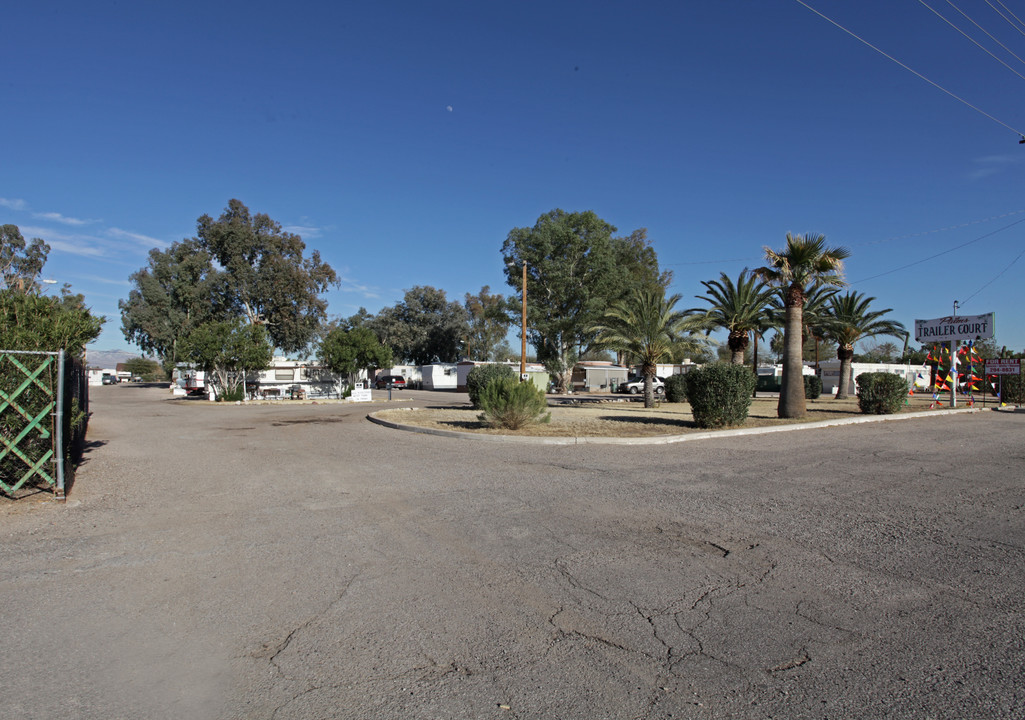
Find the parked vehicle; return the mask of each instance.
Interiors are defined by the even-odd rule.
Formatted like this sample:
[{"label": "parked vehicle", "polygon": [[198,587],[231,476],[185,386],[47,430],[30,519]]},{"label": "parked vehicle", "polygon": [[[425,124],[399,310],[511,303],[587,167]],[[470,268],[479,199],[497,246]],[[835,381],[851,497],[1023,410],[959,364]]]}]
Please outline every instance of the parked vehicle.
[{"label": "parked vehicle", "polygon": [[375,382],[376,389],[395,388],[406,388],[406,381],[404,377],[392,375],[385,375],[377,378]]},{"label": "parked vehicle", "polygon": [[110,385],[117,384],[120,382],[119,378],[115,375],[104,373],[101,380],[102,385]]},{"label": "parked vehicle", "polygon": [[[638,394],[644,391],[644,377],[632,376],[627,378],[626,382],[619,385],[618,391],[623,393]],[[664,378],[657,376],[653,378],[653,390],[655,394],[663,394],[665,391],[665,383]]]}]

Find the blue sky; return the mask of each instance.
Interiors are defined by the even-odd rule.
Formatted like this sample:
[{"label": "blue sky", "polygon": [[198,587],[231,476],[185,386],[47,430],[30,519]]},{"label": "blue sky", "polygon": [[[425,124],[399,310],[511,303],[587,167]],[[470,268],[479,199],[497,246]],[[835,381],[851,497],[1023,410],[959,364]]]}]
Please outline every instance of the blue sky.
[{"label": "blue sky", "polygon": [[[531,225],[548,209],[593,210],[625,234],[644,227],[686,308],[703,289],[699,282],[763,264],[763,245],[781,248],[787,232],[817,232],[852,251],[846,278],[904,323],[949,315],[957,299],[963,314],[996,313],[997,342],[1025,350],[1025,249],[1024,145],[1025,25],[1000,17],[986,1],[804,0],[809,5],[947,90],[931,85],[793,0],[707,0],[703,2],[291,2],[128,3],[21,2],[4,9],[5,42],[0,46],[3,152],[0,162],[0,220],[52,245],[45,276],[71,284],[108,323],[92,349],[126,348],[116,302],[129,292],[128,275],[147,264],[147,251],[193,235],[200,214],[218,215],[233,197],[298,233],[338,271],[343,286],[327,295],[333,316],[390,306],[414,285],[434,285],[458,300],[484,286],[507,293],[499,248],[511,228]],[[929,10],[932,6],[1011,66],[1006,68]]]}]

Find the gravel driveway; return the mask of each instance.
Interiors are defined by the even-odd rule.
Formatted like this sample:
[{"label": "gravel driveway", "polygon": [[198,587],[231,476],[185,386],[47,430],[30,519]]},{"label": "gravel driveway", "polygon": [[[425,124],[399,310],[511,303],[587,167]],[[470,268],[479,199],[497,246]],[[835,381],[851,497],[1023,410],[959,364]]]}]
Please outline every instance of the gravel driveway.
[{"label": "gravel driveway", "polygon": [[1025,716],[1025,485],[1023,478],[1025,414],[991,412],[659,446],[516,446],[396,432],[365,421],[370,405],[241,406],[169,401],[162,389],[111,386],[93,388],[90,448],[65,506],[33,499],[0,502],[0,620],[0,718],[588,718],[1004,718]]}]

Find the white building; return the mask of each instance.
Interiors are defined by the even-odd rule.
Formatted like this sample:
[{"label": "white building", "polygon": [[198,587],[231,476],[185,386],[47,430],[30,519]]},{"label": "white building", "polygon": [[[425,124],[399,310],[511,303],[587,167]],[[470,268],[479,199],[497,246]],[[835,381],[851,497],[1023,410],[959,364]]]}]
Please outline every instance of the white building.
[{"label": "white building", "polygon": [[[887,363],[852,363],[852,368],[850,384],[847,390],[847,395],[854,395],[856,391],[856,378],[861,374],[867,372],[883,372],[899,375],[907,381],[910,387],[927,388],[929,384],[931,368],[927,365],[918,365]],[[823,394],[835,395],[839,386],[840,359],[833,359],[819,362]]]},{"label": "white building", "polygon": [[419,369],[422,377],[422,388],[425,390],[456,390],[458,386],[458,380],[457,365],[454,363],[433,363],[433,364],[421,366]]}]

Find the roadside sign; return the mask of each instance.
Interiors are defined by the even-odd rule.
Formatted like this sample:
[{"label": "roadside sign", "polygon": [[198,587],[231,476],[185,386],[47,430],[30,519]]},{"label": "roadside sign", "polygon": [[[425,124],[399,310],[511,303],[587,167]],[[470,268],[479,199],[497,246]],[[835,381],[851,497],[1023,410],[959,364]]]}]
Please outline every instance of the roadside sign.
[{"label": "roadside sign", "polygon": [[1020,359],[1010,359],[1004,358],[1002,359],[987,359],[985,362],[985,375],[1016,375],[1020,374]]},{"label": "roadside sign", "polygon": [[942,318],[926,320],[915,319],[915,341],[922,343],[989,339],[994,336],[994,312],[982,315],[974,316],[950,316]]}]

